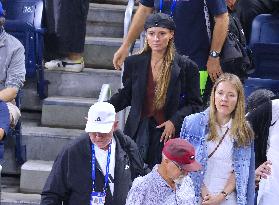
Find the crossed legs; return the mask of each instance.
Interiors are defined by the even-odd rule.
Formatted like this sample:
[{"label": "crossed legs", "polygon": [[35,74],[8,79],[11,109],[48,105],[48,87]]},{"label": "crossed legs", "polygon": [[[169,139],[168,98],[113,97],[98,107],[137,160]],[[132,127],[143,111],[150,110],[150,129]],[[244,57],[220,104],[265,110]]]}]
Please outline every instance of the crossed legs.
[{"label": "crossed legs", "polygon": [[18,108],[14,105],[13,104],[8,102],[8,103],[1,101],[0,102],[0,139],[1,141],[8,132],[11,125],[11,127],[14,127],[16,125],[20,116],[20,112]]}]

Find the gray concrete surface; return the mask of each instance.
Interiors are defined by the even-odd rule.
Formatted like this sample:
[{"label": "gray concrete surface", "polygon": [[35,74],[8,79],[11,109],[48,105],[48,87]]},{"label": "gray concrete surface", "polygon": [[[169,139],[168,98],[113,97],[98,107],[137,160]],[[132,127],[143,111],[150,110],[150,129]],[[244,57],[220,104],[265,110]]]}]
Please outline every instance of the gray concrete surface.
[{"label": "gray concrete surface", "polygon": [[[84,54],[85,64],[89,67],[93,67],[104,68],[113,69],[113,66],[112,61],[114,53],[115,53],[122,43],[122,38],[101,37],[86,37],[85,41],[85,45]],[[137,41],[135,47],[134,52],[137,52],[139,49],[139,41]]]},{"label": "gray concrete surface", "polygon": [[112,93],[114,93],[120,88],[121,76],[121,72],[114,70],[92,69],[86,68],[83,72],[79,73],[64,72],[58,71],[50,71],[46,70],[45,74],[45,78],[49,81],[48,90],[48,97],[57,96],[69,96],[76,97],[93,98],[97,98],[101,89],[102,84],[110,84],[112,89]]},{"label": "gray concrete surface", "polygon": [[84,130],[73,129],[57,128],[42,127],[35,123],[31,122],[24,122],[22,128],[22,144],[26,146],[26,156],[27,160],[42,160],[51,161],[55,160],[56,156],[62,149],[65,146],[73,140],[81,136],[82,133],[84,133]]},{"label": "gray concrete surface", "polygon": [[48,177],[51,170],[52,169],[53,161],[32,160],[29,160],[23,164],[21,168],[20,187],[20,192],[25,193],[36,193],[40,194],[41,193],[47,178]]},{"label": "gray concrete surface", "polygon": [[55,127],[74,128],[83,129],[85,128],[86,121],[85,117],[86,117],[90,106],[97,102],[97,99],[93,98],[70,97],[58,96],[56,97],[50,97],[46,98],[43,102],[42,115],[41,122],[42,126]]},{"label": "gray concrete surface", "polygon": [[40,195],[38,194],[30,194],[16,193],[2,192],[1,195],[1,205],[39,205],[40,203]]}]

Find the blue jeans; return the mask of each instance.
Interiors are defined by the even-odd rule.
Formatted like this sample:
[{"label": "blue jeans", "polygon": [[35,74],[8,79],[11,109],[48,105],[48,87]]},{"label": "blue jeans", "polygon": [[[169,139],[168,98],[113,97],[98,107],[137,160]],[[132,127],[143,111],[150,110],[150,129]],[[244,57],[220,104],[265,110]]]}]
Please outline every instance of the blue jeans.
[{"label": "blue jeans", "polygon": [[1,127],[4,131],[6,135],[7,134],[9,130],[10,124],[10,116],[8,108],[6,103],[2,101],[0,101],[0,129]]}]

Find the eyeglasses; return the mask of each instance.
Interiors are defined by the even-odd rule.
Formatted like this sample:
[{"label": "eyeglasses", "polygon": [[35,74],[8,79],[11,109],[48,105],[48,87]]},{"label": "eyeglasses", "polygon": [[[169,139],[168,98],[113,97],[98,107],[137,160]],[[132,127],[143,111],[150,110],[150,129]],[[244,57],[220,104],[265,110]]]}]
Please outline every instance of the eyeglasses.
[{"label": "eyeglasses", "polygon": [[180,165],[176,162],[172,160],[171,160],[179,170],[180,172],[184,173],[184,171]]}]

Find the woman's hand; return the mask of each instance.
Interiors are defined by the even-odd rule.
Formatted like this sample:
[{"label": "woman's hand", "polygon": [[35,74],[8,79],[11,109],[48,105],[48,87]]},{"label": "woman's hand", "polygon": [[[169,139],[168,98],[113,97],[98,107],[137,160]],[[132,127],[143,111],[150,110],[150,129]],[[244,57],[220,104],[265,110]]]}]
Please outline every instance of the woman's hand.
[{"label": "woman's hand", "polygon": [[217,205],[221,204],[222,201],[225,200],[225,196],[224,195],[220,193],[221,194],[214,195],[208,194],[203,198],[202,205]]},{"label": "woman's hand", "polygon": [[255,173],[256,177],[255,175],[255,182],[257,187],[259,183],[261,178],[265,178],[265,180],[268,176],[269,175],[271,174],[271,169],[270,165],[272,165],[272,162],[268,160],[262,164],[256,169]]},{"label": "woman's hand", "polygon": [[160,142],[164,141],[164,143],[168,141],[168,140],[172,138],[172,137],[175,133],[175,128],[173,123],[169,120],[167,121],[156,127],[156,128],[160,128],[165,127],[160,139]]},{"label": "woman's hand", "polygon": [[201,190],[201,195],[203,200],[208,198],[206,197],[210,195],[210,193],[208,189],[203,182]]}]

